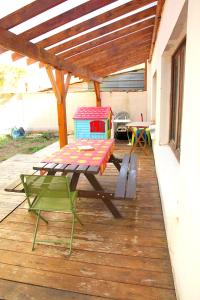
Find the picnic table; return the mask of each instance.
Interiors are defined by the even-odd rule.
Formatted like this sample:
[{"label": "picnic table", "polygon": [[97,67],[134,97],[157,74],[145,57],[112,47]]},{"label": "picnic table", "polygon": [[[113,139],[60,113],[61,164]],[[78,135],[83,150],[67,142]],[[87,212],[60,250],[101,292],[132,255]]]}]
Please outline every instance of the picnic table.
[{"label": "picnic table", "polygon": [[[85,176],[93,188],[93,190],[78,190],[78,196],[81,197],[102,199],[102,200],[115,218],[121,217],[121,215],[111,200],[114,199],[133,199],[136,191],[135,183],[136,177],[136,165],[135,156],[126,155],[123,160],[115,157],[113,153],[114,149],[114,140],[93,140],[78,140],[75,142],[64,147],[58,151],[45,158],[41,163],[34,166],[33,169],[49,175],[54,175],[58,172],[62,172],[63,176],[69,173],[72,173],[70,187],[72,191],[77,190],[78,181],[81,173]],[[112,193],[106,192],[95,175],[100,174],[102,175],[106,168],[107,163],[112,163],[119,172],[116,188]]]},{"label": "picnic table", "polygon": [[[66,146],[43,159],[42,162],[33,166],[34,172],[33,174],[56,175],[66,175],[71,173],[70,188],[72,191],[77,190],[79,197],[101,199],[105,204],[115,218],[120,218],[121,214],[120,213],[112,202],[112,200],[120,200],[124,199],[133,200],[136,196],[136,159],[134,154],[125,154],[122,159],[116,157],[113,153],[115,144],[113,140],[98,140],[78,140],[75,142]],[[118,176],[116,176],[116,185],[114,191],[107,192],[100,182],[99,176],[103,175],[108,163],[113,164],[118,171]],[[24,192],[23,186],[20,180],[18,180],[13,182],[5,188],[6,191],[13,192]],[[81,174],[87,179],[92,189],[84,188],[78,189],[77,187],[80,180],[80,176]]]}]

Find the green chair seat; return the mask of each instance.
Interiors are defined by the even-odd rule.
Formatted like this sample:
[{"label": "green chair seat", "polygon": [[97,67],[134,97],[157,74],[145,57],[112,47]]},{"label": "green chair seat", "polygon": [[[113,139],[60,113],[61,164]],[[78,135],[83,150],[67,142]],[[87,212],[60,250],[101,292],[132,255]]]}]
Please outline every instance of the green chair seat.
[{"label": "green chair seat", "polygon": [[[77,196],[77,192],[71,192],[70,194],[70,198],[66,198],[64,194],[58,194],[53,197],[52,198],[51,192],[48,192],[45,196],[41,196],[37,197],[30,209],[31,210],[51,211],[60,211],[64,212],[72,210],[74,206],[75,197]],[[72,206],[71,204],[70,199],[71,197],[72,202]]]},{"label": "green chair seat", "polygon": [[[40,214],[44,211],[51,212],[68,212],[72,214],[72,226],[70,238],[69,243],[69,256],[72,251],[72,244],[74,232],[75,219],[79,221],[80,224],[82,224],[79,218],[76,213],[76,207],[77,191],[70,191],[70,186],[68,177],[64,176],[53,176],[49,175],[45,176],[37,175],[25,175],[23,174],[20,176],[22,181],[27,198],[29,206],[29,211],[35,213],[37,217],[36,225],[33,240],[32,250],[34,250],[36,243],[51,243],[56,241],[48,240],[37,240],[36,238],[37,236],[39,220],[41,219],[47,223],[49,222]],[[62,243],[61,241],[57,241],[56,243]]]}]

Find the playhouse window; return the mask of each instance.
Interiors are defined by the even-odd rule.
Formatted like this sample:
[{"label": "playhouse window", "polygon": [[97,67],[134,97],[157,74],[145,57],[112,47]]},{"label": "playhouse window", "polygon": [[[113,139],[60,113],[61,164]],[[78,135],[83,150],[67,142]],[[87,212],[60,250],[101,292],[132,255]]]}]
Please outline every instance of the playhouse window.
[{"label": "playhouse window", "polygon": [[90,124],[90,132],[105,132],[105,125],[104,121],[91,121]]}]

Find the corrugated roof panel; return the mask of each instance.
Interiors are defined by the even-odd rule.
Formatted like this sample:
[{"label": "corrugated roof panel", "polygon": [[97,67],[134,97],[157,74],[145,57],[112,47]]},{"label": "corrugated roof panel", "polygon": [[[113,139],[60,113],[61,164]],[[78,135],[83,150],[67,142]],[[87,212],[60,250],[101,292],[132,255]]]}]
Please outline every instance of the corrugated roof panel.
[{"label": "corrugated roof panel", "polygon": [[[100,90],[103,91],[129,91],[144,90],[144,70],[141,70],[137,71],[132,71],[124,73],[112,75],[104,78],[101,84],[100,85]],[[89,90],[94,90],[93,85],[91,82],[89,85]]]}]

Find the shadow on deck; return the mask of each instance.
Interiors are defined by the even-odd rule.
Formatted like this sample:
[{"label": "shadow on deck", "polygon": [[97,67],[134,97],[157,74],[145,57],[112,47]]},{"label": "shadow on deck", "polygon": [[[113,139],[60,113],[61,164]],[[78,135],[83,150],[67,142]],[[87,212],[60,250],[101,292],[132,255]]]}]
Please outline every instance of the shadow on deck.
[{"label": "shadow on deck", "polygon": [[[132,201],[115,200],[114,202],[124,218],[115,220],[101,200],[79,198],[77,205],[79,215],[84,224],[84,228],[77,224],[72,254],[70,258],[65,255],[66,249],[57,245],[37,245],[35,252],[30,251],[35,221],[35,217],[28,213],[25,202],[0,223],[0,299],[40,299],[61,300],[65,299],[98,300],[109,299],[132,300],[176,300],[175,294],[161,207],[160,198],[152,152],[150,150],[148,156],[138,152],[137,159],[138,174],[137,179],[137,199]],[[51,235],[51,238],[63,238],[69,234],[70,224],[52,221],[58,219],[56,214],[47,214],[50,221],[48,227],[41,221],[38,235]],[[109,189],[114,189],[116,171],[110,165],[101,179],[102,183]],[[125,145],[117,145],[115,155],[122,156],[131,149]],[[68,219],[68,215],[63,214],[62,219]]]}]

